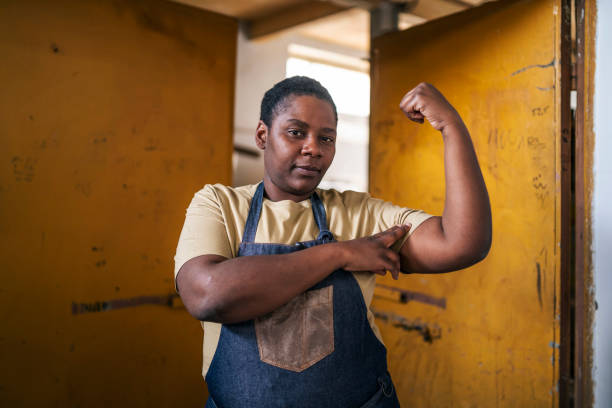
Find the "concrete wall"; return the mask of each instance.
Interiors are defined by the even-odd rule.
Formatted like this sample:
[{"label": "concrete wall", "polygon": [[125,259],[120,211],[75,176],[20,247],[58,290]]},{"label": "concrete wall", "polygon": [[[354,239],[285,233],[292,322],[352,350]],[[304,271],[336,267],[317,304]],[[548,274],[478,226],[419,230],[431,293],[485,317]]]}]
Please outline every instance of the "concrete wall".
[{"label": "concrete wall", "polygon": [[0,100],[0,259],[3,281],[0,291],[0,362],[0,406],[90,407],[203,406],[206,395],[201,375],[201,329],[199,323],[187,314],[173,294],[173,257],[186,208],[194,192],[209,182],[231,183],[232,124],[237,23],[232,19],[164,1],[56,0],[1,1],[0,6],[0,42],[2,90]]},{"label": "concrete wall", "polygon": [[592,218],[593,228],[593,266],[596,307],[593,338],[594,358],[595,406],[599,408],[607,408],[612,406],[612,262],[612,163],[612,118],[610,114],[612,109],[612,80],[609,75],[612,70],[612,25],[612,5],[609,1],[599,0],[597,4],[597,22],[594,121],[595,142],[594,155],[594,181]]}]

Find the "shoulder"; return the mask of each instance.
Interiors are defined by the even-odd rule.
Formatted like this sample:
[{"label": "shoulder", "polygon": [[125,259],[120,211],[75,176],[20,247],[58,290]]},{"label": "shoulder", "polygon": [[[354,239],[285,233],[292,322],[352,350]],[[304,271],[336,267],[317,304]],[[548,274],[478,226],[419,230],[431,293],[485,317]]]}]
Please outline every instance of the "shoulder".
[{"label": "shoulder", "polygon": [[325,205],[330,208],[336,208],[340,207],[345,210],[351,212],[355,212],[361,214],[369,213],[375,215],[378,213],[388,211],[397,211],[402,208],[388,201],[372,197],[368,192],[360,192],[349,190],[340,192],[334,189],[316,189]]},{"label": "shoulder", "polygon": [[222,206],[243,201],[249,201],[253,195],[257,186],[258,185],[248,185],[236,187],[232,187],[217,183],[218,184],[207,184],[200,190],[195,193],[192,203],[215,203]]},{"label": "shoulder", "polygon": [[370,194],[365,192],[359,192],[350,190],[340,191],[333,189],[317,189],[317,192],[323,202],[326,206],[335,207],[339,206],[350,209],[360,208],[367,204],[367,203],[371,198]]}]

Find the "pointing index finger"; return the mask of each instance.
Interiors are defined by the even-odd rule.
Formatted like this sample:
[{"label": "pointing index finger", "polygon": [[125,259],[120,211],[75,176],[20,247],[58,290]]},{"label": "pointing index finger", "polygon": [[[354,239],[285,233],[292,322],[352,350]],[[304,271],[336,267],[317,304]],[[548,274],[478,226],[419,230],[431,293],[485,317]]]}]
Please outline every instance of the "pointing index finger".
[{"label": "pointing index finger", "polygon": [[381,233],[380,238],[386,247],[390,247],[397,241],[405,235],[411,228],[411,224],[406,225],[401,225],[395,226]]}]

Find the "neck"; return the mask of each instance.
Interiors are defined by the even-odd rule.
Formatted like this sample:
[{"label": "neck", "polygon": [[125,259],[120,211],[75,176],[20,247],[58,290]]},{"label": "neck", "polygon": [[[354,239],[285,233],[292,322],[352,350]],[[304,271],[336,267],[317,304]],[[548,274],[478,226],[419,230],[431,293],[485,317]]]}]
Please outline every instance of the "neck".
[{"label": "neck", "polygon": [[270,200],[276,202],[276,201],[289,200],[296,202],[299,202],[308,199],[312,195],[312,191],[307,193],[300,193],[288,192],[281,189],[266,175],[264,178],[264,184],[265,196]]}]

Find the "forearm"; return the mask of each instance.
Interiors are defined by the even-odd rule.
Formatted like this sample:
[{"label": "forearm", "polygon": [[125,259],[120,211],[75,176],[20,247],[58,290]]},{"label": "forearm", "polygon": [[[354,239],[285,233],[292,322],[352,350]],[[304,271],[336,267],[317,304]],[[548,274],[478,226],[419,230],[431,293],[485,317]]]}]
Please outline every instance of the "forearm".
[{"label": "forearm", "polygon": [[488,194],[469,133],[463,122],[459,120],[457,123],[448,125],[443,129],[446,195],[444,211],[441,221],[441,229],[446,242],[468,257],[476,256],[480,261],[486,254],[490,246],[491,238],[491,213]]},{"label": "forearm", "polygon": [[179,273],[181,295],[190,313],[200,320],[213,321],[224,323],[232,323],[252,319],[270,312],[276,309],[323,279],[335,270],[343,266],[342,252],[336,242],[317,246],[288,254],[240,257],[219,262],[206,262],[203,258],[199,263],[197,257]]}]

